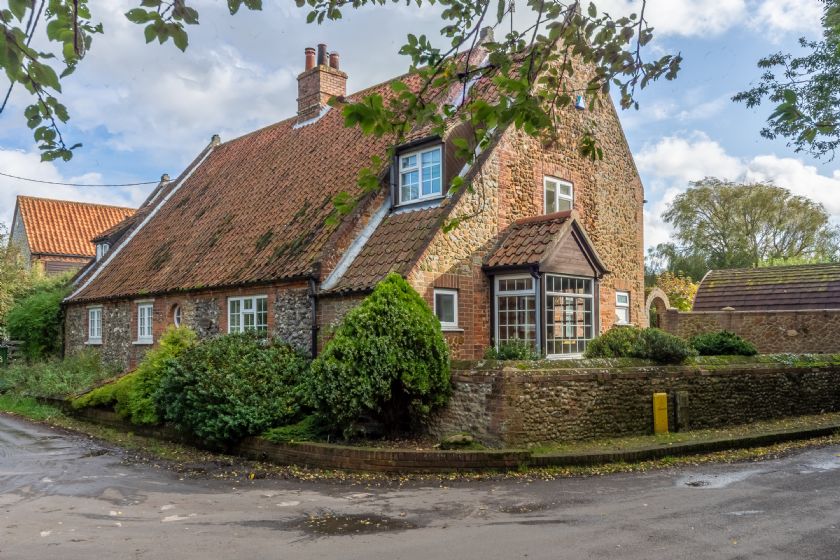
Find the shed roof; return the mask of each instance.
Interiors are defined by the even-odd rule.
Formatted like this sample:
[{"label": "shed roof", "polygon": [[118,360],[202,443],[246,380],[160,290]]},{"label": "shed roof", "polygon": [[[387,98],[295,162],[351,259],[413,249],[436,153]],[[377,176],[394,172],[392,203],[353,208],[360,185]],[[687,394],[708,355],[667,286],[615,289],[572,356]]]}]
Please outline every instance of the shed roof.
[{"label": "shed roof", "polygon": [[712,270],[701,281],[693,305],[693,311],[716,311],[728,306],[738,311],[840,309],[840,264],[829,264],[785,266],[744,269]]}]

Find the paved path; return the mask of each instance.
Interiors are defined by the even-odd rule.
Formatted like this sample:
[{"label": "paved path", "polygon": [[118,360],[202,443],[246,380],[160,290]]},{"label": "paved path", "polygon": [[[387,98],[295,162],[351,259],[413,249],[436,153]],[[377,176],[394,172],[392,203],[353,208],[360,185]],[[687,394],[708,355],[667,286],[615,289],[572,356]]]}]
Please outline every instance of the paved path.
[{"label": "paved path", "polygon": [[242,485],[219,480],[180,480],[177,474],[145,465],[126,465],[120,452],[19,420],[0,416],[0,560],[79,559],[339,559],[469,560],[474,559],[734,559],[751,558],[840,559],[840,448],[815,449],[777,461],[551,481],[494,481],[456,484],[448,488],[416,482],[399,489],[305,482],[260,480]]}]

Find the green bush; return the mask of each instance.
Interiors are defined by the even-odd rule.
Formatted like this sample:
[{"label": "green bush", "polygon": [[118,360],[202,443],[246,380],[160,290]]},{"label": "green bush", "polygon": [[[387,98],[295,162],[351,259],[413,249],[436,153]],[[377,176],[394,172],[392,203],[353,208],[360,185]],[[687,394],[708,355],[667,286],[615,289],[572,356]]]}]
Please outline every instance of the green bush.
[{"label": "green bush", "polygon": [[177,357],[196,344],[197,334],[187,327],[169,327],[160,339],[158,346],[147,352],[135,371],[122,377],[116,381],[95,389],[73,401],[73,408],[81,408],[112,405],[119,416],[137,425],[152,425],[160,423],[155,396],[161,379],[169,361]]},{"label": "green bush", "polygon": [[533,344],[522,340],[513,340],[499,345],[499,348],[491,347],[485,351],[485,359],[492,360],[538,360],[543,357],[535,350]]},{"label": "green bush", "polygon": [[0,371],[0,377],[9,390],[22,395],[38,397],[52,397],[57,398],[71,396],[87,390],[103,380],[114,376],[119,370],[102,362],[98,352],[88,349],[63,360],[54,359],[28,364],[20,363],[12,365]]},{"label": "green bush", "polygon": [[696,353],[686,341],[656,328],[641,329],[629,326],[619,326],[612,328],[602,335],[589,342],[585,354],[585,358],[635,358],[655,361],[659,363],[670,364],[681,363]]},{"label": "green bush", "polygon": [[326,433],[323,425],[315,415],[307,416],[297,423],[270,429],[262,435],[266,439],[275,443],[283,443],[307,441],[313,441],[318,439]]},{"label": "green bush", "polygon": [[65,282],[58,284],[45,282],[32,293],[23,299],[16,301],[5,317],[7,331],[11,339],[22,341],[21,352],[28,360],[32,361],[57,355],[62,347],[62,315],[61,304],[69,290]]},{"label": "green bush", "polygon": [[154,396],[160,416],[181,430],[214,445],[221,445],[237,441],[245,436],[259,434],[274,426],[283,425],[295,420],[300,410],[300,385],[308,369],[309,359],[284,342],[263,339],[253,334],[232,334],[202,341],[166,363],[165,370]]},{"label": "green bush", "polygon": [[585,353],[585,358],[618,358],[637,357],[636,350],[640,343],[642,329],[631,326],[614,326],[602,335],[588,342]]},{"label": "green bush", "polygon": [[697,335],[691,339],[691,345],[697,350],[700,355],[707,356],[724,355],[733,356],[737,355],[746,356],[752,356],[757,354],[758,352],[754,345],[744,339],[736,334],[725,330]]},{"label": "green bush", "polygon": [[448,349],[440,329],[440,324],[425,301],[399,275],[392,273],[387,276],[362,303],[347,314],[322,353],[313,363],[310,378],[306,386],[308,400],[324,423],[336,431],[340,430],[348,434],[354,422],[365,416],[383,422],[387,430],[395,432],[428,415],[432,409],[446,403],[450,393],[450,363]]}]

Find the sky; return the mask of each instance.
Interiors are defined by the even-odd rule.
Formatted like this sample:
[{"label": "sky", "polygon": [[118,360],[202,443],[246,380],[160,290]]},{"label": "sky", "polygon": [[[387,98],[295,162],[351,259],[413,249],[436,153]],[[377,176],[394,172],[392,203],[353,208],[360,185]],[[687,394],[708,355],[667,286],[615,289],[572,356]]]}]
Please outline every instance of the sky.
[{"label": "sky", "polygon": [[[138,4],[138,0],[91,1],[92,11],[105,28],[76,72],[64,82],[63,100],[72,115],[64,137],[83,144],[70,162],[42,163],[21,111],[30,99],[20,90],[13,91],[9,106],[0,117],[0,172],[50,181],[92,184],[155,181],[165,172],[175,177],[207,144],[215,133],[224,141],[290,116],[296,111],[297,75],[303,70],[303,48],[321,43],[340,53],[342,69],[349,74],[348,91],[355,91],[405,72],[409,61],[396,53],[409,33],[439,37],[440,20],[435,8],[395,6],[371,7],[346,13],[344,19],[319,25],[305,24],[306,11],[296,8],[292,0],[265,0],[263,12],[243,11],[232,17],[220,0],[194,0],[202,24],[190,29],[190,47],[183,54],[172,45],[144,44],[142,28],[127,21],[123,13]],[[822,203],[840,224],[840,167],[836,161],[816,160],[787,147],[783,140],[767,141],[759,133],[771,108],[769,104],[752,110],[729,99],[759,78],[756,60],[775,51],[796,52],[799,36],[819,37],[820,0],[649,0],[646,15],[655,29],[648,56],[679,52],[684,56],[683,69],[675,82],[656,82],[639,95],[640,108],[619,113],[646,191],[645,243],[648,247],[670,239],[670,229],[660,218],[670,201],[693,181],[709,176],[736,181],[770,181]],[[140,204],[153,186],[126,188],[85,188],[38,185],[0,177],[0,221],[10,225],[16,194],[134,206]],[[614,15],[638,11],[639,0],[595,0],[599,9]],[[524,0],[518,0],[517,26],[527,17]]]}]

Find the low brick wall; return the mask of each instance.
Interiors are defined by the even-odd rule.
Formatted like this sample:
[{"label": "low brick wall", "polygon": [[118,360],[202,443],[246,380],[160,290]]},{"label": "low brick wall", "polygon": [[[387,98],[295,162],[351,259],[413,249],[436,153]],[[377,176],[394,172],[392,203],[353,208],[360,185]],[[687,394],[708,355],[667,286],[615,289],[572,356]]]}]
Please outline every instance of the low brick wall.
[{"label": "low brick wall", "polygon": [[784,311],[739,311],[681,312],[670,308],[662,319],[662,328],[671,333],[684,338],[690,338],[700,333],[724,330],[728,330],[737,334],[753,343],[761,353],[840,353],[840,310]]},{"label": "low brick wall", "polygon": [[433,418],[427,429],[436,437],[466,430],[487,444],[512,446],[551,441],[566,441],[652,433],[652,393],[668,392],[671,430],[676,428],[675,404],[677,391],[688,392],[686,429],[712,428],[770,419],[840,410],[840,365],[817,367],[789,367],[779,364],[748,364],[708,367],[683,366],[586,369],[551,368],[550,364],[544,369],[519,369],[515,364],[493,368],[465,367],[453,371],[453,395],[449,406]]}]

